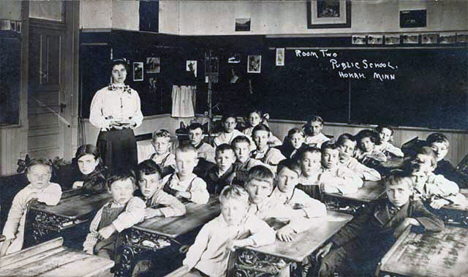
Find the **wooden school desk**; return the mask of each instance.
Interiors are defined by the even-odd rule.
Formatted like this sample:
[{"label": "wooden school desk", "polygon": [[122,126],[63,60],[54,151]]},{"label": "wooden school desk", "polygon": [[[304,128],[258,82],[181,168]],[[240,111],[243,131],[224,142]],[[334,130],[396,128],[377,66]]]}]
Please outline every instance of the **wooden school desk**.
[{"label": "wooden school desk", "polygon": [[249,247],[237,249],[233,258],[233,268],[229,270],[228,276],[232,277],[237,276],[273,276],[283,271],[286,267],[290,267],[291,276],[302,276],[307,273],[308,269],[315,266],[314,264],[305,266],[309,256],[316,253],[318,249],[326,244],[331,237],[350,221],[353,217],[352,215],[330,211],[328,211],[327,219],[317,220],[316,224],[308,230],[298,234],[294,235],[294,240],[291,242],[283,242],[276,240],[274,244],[258,247]]},{"label": "wooden school desk", "polygon": [[92,255],[88,255],[83,252],[69,249],[62,246],[63,242],[63,238],[57,238],[0,258],[0,276],[26,276],[57,277],[100,276],[98,277],[111,276],[110,269],[114,266],[114,262],[111,260]]},{"label": "wooden school desk", "polygon": [[190,202],[186,202],[186,212],[185,216],[164,218],[158,217],[147,219],[141,223],[123,231],[120,235],[123,245],[121,252],[122,257],[121,261],[116,272],[116,276],[129,276],[130,272],[134,266],[137,258],[141,253],[146,256],[157,253],[157,251],[167,247],[173,247],[178,249],[188,243],[192,244],[196,234],[194,231],[198,231],[203,225],[213,219],[220,214],[220,205],[217,198],[210,198],[210,201],[206,204],[201,205]]},{"label": "wooden school desk", "polygon": [[323,202],[327,205],[327,209],[351,214],[355,214],[358,210],[364,207],[368,206],[369,203],[380,198],[385,192],[385,187],[382,181],[365,181],[362,188],[361,188],[355,193],[345,195],[337,194],[332,193],[332,194],[323,193]]},{"label": "wooden school desk", "polygon": [[465,228],[461,228],[447,225],[444,231],[437,233],[418,234],[411,232],[409,228],[403,233],[389,251],[383,258],[378,269],[378,276],[394,277],[411,276],[452,277],[468,276],[468,235]]},{"label": "wooden school desk", "polygon": [[27,214],[26,222],[25,247],[33,245],[61,236],[65,238],[65,245],[76,243],[76,247],[81,248],[87,233],[89,232],[89,224],[96,212],[106,203],[111,200],[111,195],[106,193],[94,195],[81,195],[79,189],[75,191],[68,191],[64,192],[58,205],[54,206],[49,206],[36,202],[32,203]]},{"label": "wooden school desk", "polygon": [[443,219],[445,223],[451,225],[455,225],[463,227],[468,227],[468,193],[468,189],[461,189],[460,192],[462,194],[467,198],[467,200],[459,205],[453,205],[453,204],[445,206],[439,210],[435,210],[435,213],[439,215]]}]

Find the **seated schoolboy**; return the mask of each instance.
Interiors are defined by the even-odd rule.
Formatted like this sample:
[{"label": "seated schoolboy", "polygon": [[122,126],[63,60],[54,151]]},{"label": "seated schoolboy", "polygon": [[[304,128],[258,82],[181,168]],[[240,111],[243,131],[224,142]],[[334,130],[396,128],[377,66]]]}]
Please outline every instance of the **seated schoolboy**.
[{"label": "seated schoolboy", "polygon": [[137,167],[139,192],[146,205],[145,214],[145,218],[160,217],[171,217],[184,215],[186,211],[185,205],[182,203],[175,197],[163,191],[162,176],[160,167],[152,160],[147,160],[140,163]]},{"label": "seated schoolboy", "polygon": [[440,133],[432,133],[427,137],[426,142],[428,146],[432,148],[436,155],[437,164],[434,174],[438,174],[442,175],[446,178],[457,183],[460,187],[467,188],[468,186],[468,177],[456,171],[456,169],[449,160],[445,159],[445,158],[448,153],[450,146],[449,140],[444,134]]},{"label": "seated schoolboy", "polygon": [[116,245],[118,234],[124,230],[144,220],[146,204],[139,198],[132,195],[136,189],[136,178],[133,172],[127,171],[125,172],[120,172],[110,177],[107,182],[109,192],[112,196],[112,200],[103,206],[96,214],[90,225],[90,230],[83,245],[84,251],[89,254],[96,254],[102,257],[114,260],[114,251],[118,245]]},{"label": "seated schoolboy", "polygon": [[204,225],[198,234],[193,245],[189,249],[183,264],[187,266],[190,271],[188,276],[215,276],[219,277],[226,276],[229,257],[234,249],[238,247],[255,246],[266,245],[275,242],[275,232],[263,221],[252,215],[247,213],[249,205],[249,196],[245,190],[238,186],[226,186],[221,192],[219,198],[221,205],[221,215]]},{"label": "seated schoolboy", "polygon": [[322,172],[321,167],[321,151],[316,147],[312,147],[306,146],[299,154],[299,162],[301,169],[301,173],[298,181],[299,185],[296,187],[307,193],[311,197],[316,199],[320,199],[320,190],[318,184],[318,175]]},{"label": "seated schoolboy", "polygon": [[206,182],[193,173],[193,171],[198,162],[196,149],[191,145],[182,145],[177,148],[175,152],[176,168],[176,172],[167,176],[162,180],[165,185],[164,190],[174,196],[185,199],[198,204],[206,204],[209,200],[209,194],[206,187]]},{"label": "seated schoolboy", "polygon": [[345,166],[341,165],[339,161],[339,150],[335,144],[327,143],[323,144],[321,149],[322,155],[322,167],[321,172],[318,177],[318,184],[322,192],[329,193],[334,193],[347,194],[354,193],[363,186],[363,181],[360,176]]},{"label": "seated schoolboy", "polygon": [[216,149],[215,159],[216,161],[216,166],[211,169],[208,173],[205,179],[207,183],[207,189],[210,194],[219,194],[224,187],[228,185],[232,185],[236,172],[234,164],[236,159],[234,151],[230,144],[220,144]]},{"label": "seated schoolboy", "polygon": [[462,204],[465,200],[463,195],[459,193],[459,188],[456,183],[447,179],[442,175],[437,175],[433,173],[437,165],[435,152],[430,148],[424,145],[418,152],[414,158],[410,162],[410,173],[413,180],[413,185],[416,197],[420,198],[423,202],[427,202],[433,209],[439,209],[445,205],[450,204]]},{"label": "seated schoolboy", "polygon": [[325,205],[321,202],[308,196],[305,192],[296,188],[301,170],[299,164],[291,160],[282,160],[278,166],[278,173],[275,179],[276,186],[269,198],[272,206],[270,214],[277,218],[283,218],[289,221],[286,225],[277,231],[277,236],[280,241],[292,241],[292,235],[306,230],[310,228],[311,219],[324,218],[327,214]]},{"label": "seated schoolboy", "polygon": [[361,177],[365,181],[377,181],[381,180],[381,176],[379,172],[372,168],[366,166],[353,157],[355,152],[356,143],[353,136],[345,133],[339,136],[336,143],[338,147],[340,154],[340,163],[353,171]]},{"label": "seated schoolboy", "polygon": [[28,208],[28,204],[31,200],[35,199],[39,202],[52,206],[54,206],[58,204],[61,198],[62,192],[60,185],[49,182],[52,174],[52,168],[50,164],[44,160],[32,160],[28,166],[26,172],[26,174],[29,184],[17,193],[14,198],[3,230],[3,234],[5,237],[5,241],[1,244],[0,242],[0,257],[22,250],[24,240],[26,213]]},{"label": "seated schoolboy", "polygon": [[[256,109],[251,109],[247,114],[247,119],[248,127],[243,130],[243,134],[249,138],[252,139],[253,134],[253,130],[257,125],[262,124],[268,126],[268,120],[269,116],[268,114],[264,114],[260,111]],[[281,140],[275,136],[271,133],[269,137],[269,139],[268,143],[270,147],[279,146],[282,144]]]},{"label": "seated schoolboy", "polygon": [[356,135],[358,143],[359,151],[355,154],[358,161],[366,165],[374,166],[382,162],[387,161],[387,157],[380,150],[376,149],[375,145],[376,141],[376,135],[373,131],[369,130],[362,130]]},{"label": "seated schoolboy", "polygon": [[237,117],[236,117],[232,115],[225,115],[221,120],[223,130],[214,140],[214,145],[217,146],[226,143],[226,144],[230,144],[234,138],[238,136],[243,135],[240,131],[236,129],[237,125]]},{"label": "seated schoolboy", "polygon": [[73,163],[78,168],[75,168],[73,177],[72,178],[73,182],[72,189],[80,189],[84,193],[102,193],[107,191],[106,186],[105,170],[100,157],[98,148],[93,145],[88,144],[81,146],[77,149]]},{"label": "seated schoolboy", "polygon": [[412,181],[410,177],[391,175],[385,181],[387,198],[374,201],[369,207],[356,217],[333,237],[329,243],[319,250],[317,256],[323,257],[318,276],[370,276],[374,275],[377,264],[406,228],[410,226],[416,231],[426,231],[433,232],[443,230],[444,224],[442,220],[428,211],[420,201],[412,199]]},{"label": "seated schoolboy", "polygon": [[393,135],[394,131],[390,126],[386,125],[379,125],[375,130],[378,134],[378,141],[377,139],[376,149],[388,156],[404,157],[404,154],[401,149],[391,144],[391,142],[393,139]]},{"label": "seated schoolboy", "polygon": [[283,144],[280,148],[281,152],[285,157],[289,159],[293,159],[297,160],[297,156],[300,151],[305,147],[308,146],[304,143],[305,141],[305,136],[302,130],[298,128],[293,128],[288,131],[288,133]]},{"label": "seated schoolboy", "polygon": [[214,162],[215,152],[214,147],[207,143],[203,142],[203,126],[199,123],[192,123],[192,124],[188,126],[189,135],[190,143],[194,146],[197,151],[198,157],[198,159],[203,159],[209,162],[215,163]]},{"label": "seated schoolboy", "polygon": [[250,139],[245,136],[238,136],[232,141],[231,146],[233,147],[236,157],[235,168],[236,170],[234,183],[238,184],[243,186],[247,181],[248,171],[253,167],[257,165],[263,165],[263,163],[257,160],[250,157],[251,142]]},{"label": "seated schoolboy", "polygon": [[306,136],[305,139],[305,143],[310,146],[314,146],[321,149],[321,145],[326,142],[331,140],[330,139],[322,133],[323,127],[324,127],[324,123],[323,119],[319,116],[313,116],[307,123],[304,127],[304,132]]},{"label": "seated schoolboy", "polygon": [[172,145],[172,137],[169,131],[164,129],[161,129],[153,133],[152,138],[152,145],[155,152],[151,154],[148,158],[154,160],[159,167],[160,167],[162,171],[163,177],[174,172],[175,166],[175,156],[170,152]]},{"label": "seated schoolboy", "polygon": [[270,129],[266,126],[261,124],[256,126],[253,130],[253,138],[257,149],[252,152],[252,158],[260,161],[264,164],[270,167],[273,172],[276,172],[276,168],[280,161],[286,159],[281,153],[281,151],[275,148],[270,147],[268,144],[270,133]]}]

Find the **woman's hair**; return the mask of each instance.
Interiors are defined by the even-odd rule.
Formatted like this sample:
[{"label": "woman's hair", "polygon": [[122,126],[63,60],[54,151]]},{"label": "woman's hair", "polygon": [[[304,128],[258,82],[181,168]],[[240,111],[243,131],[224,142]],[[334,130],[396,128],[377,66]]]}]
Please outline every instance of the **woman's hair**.
[{"label": "woman's hair", "polygon": [[361,130],[356,136],[358,142],[358,146],[361,150],[362,149],[361,145],[361,141],[365,138],[370,138],[370,140],[374,143],[376,143],[377,139],[377,135],[374,131],[366,129],[365,130]]},{"label": "woman's hair", "polygon": [[344,133],[340,135],[337,140],[336,143],[337,146],[343,146],[345,142],[349,140],[350,141],[355,142],[356,140],[354,136],[348,133]]},{"label": "woman's hair", "polygon": [[253,108],[255,109],[252,109],[248,110],[247,115],[246,113],[247,118],[250,117],[250,114],[254,113],[258,114],[261,119],[263,115],[263,112],[261,110],[257,109]]},{"label": "woman's hair", "polygon": [[127,63],[126,59],[115,59],[111,61],[110,66],[110,72],[112,72],[112,71],[114,67],[114,66],[119,65],[123,65],[125,68],[128,73],[128,70]]},{"label": "woman's hair", "polygon": [[93,155],[95,159],[100,159],[100,155],[99,150],[96,146],[89,144],[85,144],[87,145],[83,145],[78,148],[75,154],[75,159],[77,160],[86,155]]}]

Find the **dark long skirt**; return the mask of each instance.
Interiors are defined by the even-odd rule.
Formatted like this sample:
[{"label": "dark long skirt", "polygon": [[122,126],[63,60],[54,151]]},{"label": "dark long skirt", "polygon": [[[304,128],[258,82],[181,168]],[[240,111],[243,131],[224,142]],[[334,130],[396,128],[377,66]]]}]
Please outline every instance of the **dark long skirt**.
[{"label": "dark long skirt", "polygon": [[137,164],[137,146],[134,133],[132,129],[127,129],[119,130],[113,129],[109,131],[101,131],[98,137],[97,146],[99,150],[105,166],[107,166],[110,174],[123,169],[133,169]]}]

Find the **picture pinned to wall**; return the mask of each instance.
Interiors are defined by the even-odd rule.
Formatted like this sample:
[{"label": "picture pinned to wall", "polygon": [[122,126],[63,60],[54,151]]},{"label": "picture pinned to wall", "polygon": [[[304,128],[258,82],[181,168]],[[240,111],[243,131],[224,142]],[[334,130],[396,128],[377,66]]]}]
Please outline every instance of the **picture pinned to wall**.
[{"label": "picture pinned to wall", "polygon": [[143,81],[144,79],[143,73],[144,71],[144,63],[142,62],[134,62],[133,65],[133,81]]},{"label": "picture pinned to wall", "polygon": [[285,48],[276,48],[276,66],[284,66],[285,64]]},{"label": "picture pinned to wall", "polygon": [[364,35],[353,35],[352,38],[352,44],[358,45],[362,45],[366,44],[366,36]]},{"label": "picture pinned to wall", "polygon": [[240,54],[238,53],[232,53],[234,54],[230,54],[228,59],[228,63],[231,64],[239,64],[241,59],[240,58]]},{"label": "picture pinned to wall", "polygon": [[247,68],[247,72],[250,73],[261,73],[261,55],[249,55],[248,57]]},{"label": "picture pinned to wall", "polygon": [[400,43],[400,35],[386,35],[385,38],[385,44],[388,45],[399,45]]},{"label": "picture pinned to wall", "polygon": [[382,45],[383,43],[383,35],[368,35],[367,42],[370,45]]},{"label": "picture pinned to wall", "polygon": [[195,60],[187,60],[186,63],[186,70],[187,72],[191,72],[191,76],[192,74],[196,79],[197,75],[197,61]]},{"label": "picture pinned to wall", "polygon": [[235,31],[238,32],[247,32],[251,30],[251,18],[236,18],[235,21]]},{"label": "picture pinned to wall", "polygon": [[403,34],[402,36],[402,40],[403,44],[418,44],[419,42],[419,35],[417,34]]},{"label": "picture pinned to wall", "polygon": [[441,33],[439,43],[442,44],[455,44],[456,42],[456,33]]},{"label": "picture pinned to wall", "polygon": [[437,44],[438,42],[438,35],[436,34],[422,34],[421,37],[421,43],[424,44]]},{"label": "picture pinned to wall", "polygon": [[146,73],[160,73],[160,57],[147,57],[146,60]]},{"label": "picture pinned to wall", "polygon": [[403,28],[411,28],[426,27],[427,25],[427,11],[425,10],[406,10],[404,11],[400,11],[400,27]]},{"label": "picture pinned to wall", "polygon": [[318,28],[351,28],[351,0],[307,0],[307,26],[309,29]]}]

